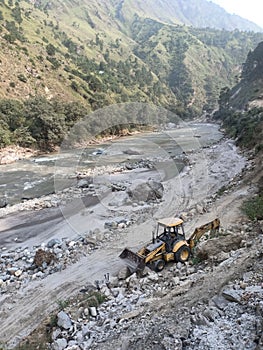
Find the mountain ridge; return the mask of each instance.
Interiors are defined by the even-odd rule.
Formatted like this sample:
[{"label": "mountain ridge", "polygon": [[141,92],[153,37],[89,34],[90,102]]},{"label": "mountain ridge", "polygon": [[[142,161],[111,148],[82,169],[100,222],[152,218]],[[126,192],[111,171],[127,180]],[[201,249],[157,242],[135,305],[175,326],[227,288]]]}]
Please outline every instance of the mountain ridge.
[{"label": "mountain ridge", "polygon": [[143,17],[148,17],[169,24],[183,24],[201,28],[209,27],[216,29],[234,30],[235,29],[251,31],[263,31],[261,27],[254,23],[237,15],[229,13],[220,6],[210,1],[204,0],[188,0],[187,2],[183,0],[147,0],[143,1],[144,6],[141,6],[142,2],[141,0],[120,0],[118,3],[123,10],[122,16],[127,18],[130,8],[134,9],[135,14],[140,15]]}]

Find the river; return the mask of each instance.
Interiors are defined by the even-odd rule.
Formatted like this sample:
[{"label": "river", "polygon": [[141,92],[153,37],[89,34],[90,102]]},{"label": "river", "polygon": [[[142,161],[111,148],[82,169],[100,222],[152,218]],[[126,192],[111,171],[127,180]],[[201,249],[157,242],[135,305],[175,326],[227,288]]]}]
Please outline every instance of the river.
[{"label": "river", "polygon": [[[80,149],[73,149],[45,155],[24,160],[17,161],[16,163],[0,166],[0,195],[2,199],[5,198],[7,203],[12,205],[31,198],[35,198],[55,192],[57,188],[61,189],[65,184],[65,178],[75,178],[76,173],[88,169],[100,168],[112,166],[113,167],[126,162],[137,162],[141,159],[153,159],[162,160],[173,159],[173,163],[176,162],[177,166],[171,170],[167,177],[175,176],[173,169],[180,171],[183,169],[182,157],[189,152],[194,151],[203,147],[208,147],[213,143],[221,139],[223,135],[219,130],[219,126],[214,124],[204,123],[193,123],[181,125],[179,128],[165,130],[161,132],[145,133],[121,138],[112,142],[106,142],[97,146],[90,146]],[[66,182],[67,187],[72,183]]]}]

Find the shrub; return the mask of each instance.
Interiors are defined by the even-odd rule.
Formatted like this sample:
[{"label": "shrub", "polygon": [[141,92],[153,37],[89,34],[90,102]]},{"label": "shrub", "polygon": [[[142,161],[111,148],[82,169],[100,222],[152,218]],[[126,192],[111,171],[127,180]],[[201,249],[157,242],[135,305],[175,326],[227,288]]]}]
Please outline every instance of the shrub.
[{"label": "shrub", "polygon": [[56,49],[54,45],[50,44],[49,43],[46,47],[46,51],[49,56],[54,56],[56,53]]},{"label": "shrub", "polygon": [[65,310],[65,308],[66,308],[70,305],[70,301],[68,300],[57,300],[57,303],[60,310]]},{"label": "shrub", "polygon": [[219,196],[223,195],[223,194],[227,189],[228,188],[224,185],[220,188],[219,189],[217,192],[218,197]]},{"label": "shrub", "polygon": [[245,214],[252,220],[262,220],[263,218],[263,195],[261,194],[253,198],[248,200],[244,202],[243,206],[242,204],[242,209]]},{"label": "shrub", "polygon": [[18,78],[19,80],[25,83],[27,82],[27,78],[24,76],[26,75],[20,74],[19,73]]},{"label": "shrub", "polygon": [[73,90],[77,92],[78,90],[78,86],[77,82],[73,80],[70,85]]}]

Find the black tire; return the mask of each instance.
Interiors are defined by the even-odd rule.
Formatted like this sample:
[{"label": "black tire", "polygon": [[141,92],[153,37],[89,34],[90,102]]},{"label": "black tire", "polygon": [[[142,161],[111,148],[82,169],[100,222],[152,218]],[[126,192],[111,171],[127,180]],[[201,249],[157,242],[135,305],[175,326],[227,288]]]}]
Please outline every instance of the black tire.
[{"label": "black tire", "polygon": [[156,272],[159,272],[163,270],[165,266],[165,261],[162,259],[160,259],[155,262],[154,263],[154,268]]},{"label": "black tire", "polygon": [[190,249],[187,245],[183,245],[183,246],[179,248],[179,249],[175,254],[175,261],[178,262],[184,263],[189,260],[190,254]]}]

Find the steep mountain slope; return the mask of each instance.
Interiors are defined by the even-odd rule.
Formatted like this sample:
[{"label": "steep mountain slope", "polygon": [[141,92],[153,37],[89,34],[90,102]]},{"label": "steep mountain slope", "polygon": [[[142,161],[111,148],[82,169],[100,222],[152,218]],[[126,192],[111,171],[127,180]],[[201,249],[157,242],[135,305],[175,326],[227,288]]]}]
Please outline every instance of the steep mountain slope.
[{"label": "steep mountain slope", "polygon": [[68,0],[63,1],[59,0],[38,0],[32,1],[28,0],[29,3],[34,3],[35,7],[45,10],[47,12],[56,9],[59,18],[70,13],[89,20],[89,15],[86,11],[82,11],[83,7],[91,13],[96,13],[97,21],[90,20],[95,26],[99,24],[99,18],[105,15],[111,19],[107,21],[104,21],[104,25],[112,27],[114,21],[117,21],[117,27],[121,25],[123,28],[127,27],[127,22],[132,22],[135,15],[144,18],[150,18],[164,23],[173,24],[183,24],[191,26],[204,28],[208,27],[218,29],[232,30],[236,29],[248,31],[262,31],[263,29],[254,23],[236,15],[231,15],[218,5],[208,0],[123,0],[103,0],[99,1],[95,0],[74,1]]},{"label": "steep mountain slope", "polygon": [[[183,78],[197,73],[196,68],[201,65],[205,67],[208,60],[207,76],[210,71],[214,72],[214,61],[207,56],[221,56],[225,48],[229,47],[235,66],[228,65],[226,74],[220,75],[220,79],[223,84],[229,83],[227,76],[230,74],[230,84],[234,81],[230,71],[238,72],[238,66],[243,62],[248,50],[253,49],[263,37],[261,34],[251,34],[244,35],[224,33],[209,30],[206,35],[204,31],[166,26],[152,20],[143,20],[136,16],[129,25],[120,15],[129,2],[109,1],[98,2],[94,0],[88,1],[44,1],[39,0],[34,3],[23,1],[14,6],[8,6],[7,1],[0,2],[0,26],[2,30],[1,41],[1,83],[0,96],[20,98],[43,94],[48,98],[56,96],[88,102],[92,109],[113,103],[131,100],[150,101],[167,106],[176,105],[177,97],[176,91],[171,91],[171,75],[177,75],[177,72],[171,72],[171,62],[174,58],[173,43],[165,44],[166,36],[177,35],[181,46],[189,48],[188,63],[189,71],[180,73]],[[165,74],[161,82],[155,73],[160,69],[152,66],[150,41],[147,40],[156,33],[155,42],[165,46],[167,61],[161,62],[163,71],[168,71],[168,78]],[[201,42],[206,60],[200,60],[200,48],[195,52],[195,46]],[[168,14],[165,1],[158,1],[152,9],[153,13],[161,5]],[[141,3],[134,0],[129,8],[131,13]],[[143,9],[150,9],[150,2],[144,2]],[[204,101],[205,94],[201,93],[200,107]],[[196,85],[201,86],[199,78],[195,77]],[[139,51],[145,51],[145,55],[136,56]],[[177,70],[181,68],[183,62],[178,62]],[[171,33],[162,35],[160,30],[164,26],[163,32]],[[192,54],[194,54],[196,65],[193,64]],[[220,52],[210,53],[220,47]],[[156,91],[162,91],[158,97]],[[176,90],[180,93],[180,85]],[[218,90],[211,92],[216,95]],[[8,63],[12,60],[12,66]],[[125,31],[130,33],[129,37]]]},{"label": "steep mountain slope", "polygon": [[253,152],[253,157],[254,169],[253,174],[248,181],[257,189],[257,195],[247,201],[244,206],[246,212],[252,220],[262,220],[263,216],[263,170],[262,166],[263,150],[263,60],[263,41],[254,50],[249,52],[248,56],[243,68],[240,82],[231,89],[227,88],[223,89],[220,95],[219,109],[215,114],[215,118],[220,119],[229,135],[235,138],[240,146],[250,148]]},{"label": "steep mountain slope", "polygon": [[[262,28],[255,24],[236,15],[232,15],[228,13],[222,8],[214,3],[206,0],[143,0],[118,0],[118,12],[119,18],[128,18],[135,14],[139,15],[141,17],[148,17],[165,23],[174,24],[182,24],[202,28],[210,27],[211,28],[231,30],[237,29],[251,31],[262,31]],[[112,2],[116,4],[117,0]]]},{"label": "steep mountain slope", "polygon": [[203,109],[208,111],[214,108],[216,105],[220,89],[226,85],[234,85],[239,78],[242,57],[245,57],[251,44],[254,45],[261,35],[250,34],[236,31],[232,32],[221,31],[209,29],[196,29],[183,26],[166,26],[150,20],[142,20],[138,19],[133,22],[132,36],[137,44],[134,51],[136,55],[149,65],[161,81],[165,79],[171,89],[177,97],[178,103],[182,106],[184,110],[191,109],[197,112]]},{"label": "steep mountain slope", "polygon": [[230,97],[228,103],[229,107],[236,109],[250,109],[254,107],[263,107],[263,42],[261,41],[254,51],[249,52],[245,63],[244,63],[240,82],[228,93]]},{"label": "steep mountain slope", "polygon": [[231,89],[230,88],[226,88],[221,91],[219,105],[220,106],[219,110],[215,115],[216,118],[222,119],[223,123],[230,135],[238,139],[239,144],[254,148],[256,152],[262,152],[263,146],[262,140],[263,138],[263,41],[256,48],[255,50],[249,52],[246,62],[244,63],[240,82]]},{"label": "steep mountain slope", "polygon": [[[37,130],[45,125],[45,142],[47,135],[54,141],[52,147],[61,140],[73,122],[89,112],[108,105],[125,102],[146,102],[169,109],[182,117],[196,116],[204,111],[211,111],[216,107],[220,89],[226,85],[231,86],[237,81],[248,51],[254,49],[263,38],[263,33],[222,31],[214,29],[195,29],[190,26],[169,24],[144,17],[146,13],[155,18],[154,12],[161,13],[161,8],[173,18],[173,11],[180,11],[174,6],[180,2],[172,1],[169,6],[165,1],[150,2],[107,0],[99,1],[95,0],[83,1],[71,0],[59,1],[45,0],[12,2],[1,0],[0,5],[0,96],[4,101],[0,105],[1,126],[0,147],[9,143],[19,143],[26,138],[28,146],[33,142],[41,143]],[[49,112],[40,122],[36,120],[36,109]],[[14,124],[14,116],[19,110],[20,120]],[[15,99],[20,102],[7,103],[5,99]],[[73,107],[66,104],[74,101],[79,104]]]}]

